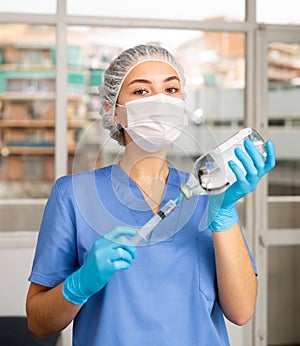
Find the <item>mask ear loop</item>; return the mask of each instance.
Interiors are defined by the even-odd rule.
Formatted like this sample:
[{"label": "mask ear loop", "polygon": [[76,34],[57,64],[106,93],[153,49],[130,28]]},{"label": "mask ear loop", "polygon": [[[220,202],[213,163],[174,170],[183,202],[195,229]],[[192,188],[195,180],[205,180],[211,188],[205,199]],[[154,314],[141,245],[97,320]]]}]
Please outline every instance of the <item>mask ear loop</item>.
[{"label": "mask ear loop", "polygon": [[[123,131],[124,127],[121,122],[121,121],[116,113],[116,111],[115,111],[117,107],[121,108],[122,109],[126,109],[126,106],[118,104],[117,102],[114,106],[114,113],[113,111],[114,117],[114,122],[116,127],[119,132]],[[118,121],[120,122],[116,122],[116,117],[118,117]]]}]

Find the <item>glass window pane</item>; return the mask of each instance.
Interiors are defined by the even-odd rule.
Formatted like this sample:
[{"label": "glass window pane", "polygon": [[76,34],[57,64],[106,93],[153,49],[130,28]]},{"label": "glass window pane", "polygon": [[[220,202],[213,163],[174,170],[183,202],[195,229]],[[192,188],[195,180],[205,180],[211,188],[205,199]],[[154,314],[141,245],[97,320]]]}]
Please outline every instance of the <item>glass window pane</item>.
[{"label": "glass window pane", "polygon": [[9,1],[1,1],[0,8],[0,12],[26,13],[35,13],[54,14],[56,11],[56,0],[49,0],[45,1],[35,0],[26,0],[28,1],[20,0],[11,0]]},{"label": "glass window pane", "polygon": [[[150,42],[159,44],[168,49],[175,55],[184,68],[187,82],[186,90],[188,107],[193,111],[197,109],[199,113],[203,114],[205,121],[198,123],[199,118],[191,118],[188,130],[179,139],[173,147],[170,153],[170,159],[177,168],[184,169],[191,166],[196,157],[230,135],[243,125],[244,109],[245,62],[244,57],[245,47],[243,34],[222,32],[205,32],[189,30],[137,29],[119,29],[70,26],[68,30],[68,46],[73,55],[72,72],[76,71],[77,77],[69,75],[68,80],[69,93],[68,98],[69,140],[69,172],[93,168],[114,162],[121,149],[115,141],[109,139],[108,131],[102,129],[99,117],[98,85],[102,83],[102,73],[112,59],[124,49],[141,43]],[[73,148],[79,138],[81,139],[75,162]]]},{"label": "glass window pane", "polygon": [[269,220],[268,227],[272,229],[276,229],[281,230],[282,228],[295,229],[300,229],[300,215],[299,211],[300,206],[300,202],[269,202],[268,205],[269,208],[268,215]]},{"label": "glass window pane", "polygon": [[198,2],[197,4],[192,0],[175,2],[169,0],[163,1],[157,0],[153,0],[145,6],[145,3],[138,1],[130,1],[114,0],[110,1],[86,0],[83,7],[81,0],[67,0],[67,10],[68,14],[83,15],[98,15],[108,17],[152,18],[157,19],[169,19],[196,20],[205,19],[223,21],[243,21],[245,17],[245,0],[229,0],[225,2],[221,0],[212,0],[208,2]]},{"label": "glass window pane", "polygon": [[[0,226],[0,232],[6,232],[29,231],[36,231],[39,229],[45,205],[45,201],[38,199],[33,199],[29,200],[19,199],[18,201],[14,200],[10,200],[6,199],[1,201],[0,206],[0,217],[1,221]],[[45,193],[46,196],[46,190]]]},{"label": "glass window pane", "polygon": [[298,0],[283,0],[279,1],[279,0],[275,1],[271,0],[260,0],[256,2],[257,14],[257,21],[261,23],[278,24],[299,24],[300,22],[299,2]]},{"label": "glass window pane", "polygon": [[279,345],[300,345],[299,320],[299,316],[300,302],[299,298],[300,286],[300,246],[275,246],[268,249],[268,293],[267,297],[268,301],[268,346]]},{"label": "glass window pane", "polygon": [[276,148],[277,160],[276,167],[269,173],[269,191],[270,195],[300,195],[299,164],[300,157],[298,144],[300,136],[300,105],[299,101],[300,95],[300,44],[290,44],[279,42],[270,42],[268,48],[268,97],[267,110],[269,125],[269,131],[270,137],[274,142]]},{"label": "glass window pane", "polygon": [[0,198],[38,198],[48,196],[49,189],[54,179],[54,155],[55,99],[55,33],[53,27],[15,24],[2,24],[0,30],[0,148],[1,152],[0,159]]}]

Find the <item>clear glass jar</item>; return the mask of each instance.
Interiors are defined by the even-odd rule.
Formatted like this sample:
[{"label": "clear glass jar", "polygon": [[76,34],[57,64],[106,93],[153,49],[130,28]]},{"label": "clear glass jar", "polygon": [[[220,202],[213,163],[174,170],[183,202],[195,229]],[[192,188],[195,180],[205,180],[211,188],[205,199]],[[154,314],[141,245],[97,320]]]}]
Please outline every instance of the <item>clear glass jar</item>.
[{"label": "clear glass jar", "polygon": [[181,191],[186,198],[190,198],[194,195],[209,194],[218,194],[223,192],[232,184],[237,180],[227,163],[231,160],[235,161],[241,168],[245,172],[241,163],[235,155],[234,150],[239,147],[244,151],[244,141],[246,138],[250,139],[259,151],[265,160],[267,155],[265,142],[258,132],[251,128],[246,128],[239,131],[216,147],[200,157],[195,161],[193,169],[186,184],[181,187]]}]

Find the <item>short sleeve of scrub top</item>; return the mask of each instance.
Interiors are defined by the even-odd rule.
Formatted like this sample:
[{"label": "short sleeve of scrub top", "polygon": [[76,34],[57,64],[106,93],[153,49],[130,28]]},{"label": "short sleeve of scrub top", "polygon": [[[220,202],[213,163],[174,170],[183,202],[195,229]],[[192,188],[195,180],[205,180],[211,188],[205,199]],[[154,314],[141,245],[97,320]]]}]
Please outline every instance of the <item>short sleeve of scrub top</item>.
[{"label": "short sleeve of scrub top", "polygon": [[78,267],[78,263],[76,253],[76,231],[74,221],[74,215],[70,206],[68,210],[59,190],[59,183],[55,183],[48,199],[41,224],[33,267],[34,268],[30,276],[29,280],[42,285],[53,287],[58,285]]}]

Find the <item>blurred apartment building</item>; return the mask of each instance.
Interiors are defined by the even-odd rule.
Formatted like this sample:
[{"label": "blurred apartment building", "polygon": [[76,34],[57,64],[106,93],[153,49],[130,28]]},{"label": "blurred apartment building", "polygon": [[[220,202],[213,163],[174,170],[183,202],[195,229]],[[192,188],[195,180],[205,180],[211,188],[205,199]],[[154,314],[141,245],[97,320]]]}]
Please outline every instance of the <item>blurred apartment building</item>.
[{"label": "blurred apartment building", "polygon": [[[55,67],[56,47],[51,44],[43,43],[42,37],[37,37],[30,42],[16,41],[1,44],[0,51],[0,180],[5,181],[6,186],[20,187],[10,192],[15,197],[46,197],[54,178],[55,115],[56,74]],[[81,46],[68,46],[67,59],[68,68],[67,79],[67,119],[68,123],[67,138],[67,143],[69,158],[69,173],[72,169],[72,160],[82,133],[98,111],[97,87],[101,84],[102,73],[103,69],[93,68],[84,64]],[[9,197],[9,191],[2,186],[0,193],[1,197]],[[28,186],[40,191],[32,192],[27,196]],[[22,182],[30,182],[27,187],[22,190]],[[48,187],[43,190],[43,186]]]}]

